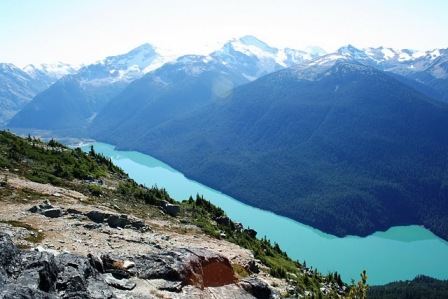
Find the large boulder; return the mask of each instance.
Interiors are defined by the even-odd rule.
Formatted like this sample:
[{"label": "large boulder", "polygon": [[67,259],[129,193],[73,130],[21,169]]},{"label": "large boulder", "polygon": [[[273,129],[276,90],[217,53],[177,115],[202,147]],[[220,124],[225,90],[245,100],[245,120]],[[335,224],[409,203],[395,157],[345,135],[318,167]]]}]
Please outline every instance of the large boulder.
[{"label": "large boulder", "polygon": [[56,288],[61,298],[113,298],[115,297],[112,291],[104,280],[104,279],[88,258],[66,253],[58,255],[56,259],[59,271]]},{"label": "large boulder", "polygon": [[15,276],[21,269],[21,255],[19,250],[15,246],[11,238],[8,234],[0,233],[0,286],[2,280],[6,281],[7,276]]},{"label": "large boulder", "polygon": [[22,270],[20,274],[16,279],[16,283],[25,286],[47,292],[55,292],[56,279],[58,275],[58,269],[54,255],[44,251],[27,251],[22,253]]},{"label": "large boulder", "polygon": [[55,295],[51,294],[29,287],[16,284],[9,284],[0,288],[0,299],[14,299],[18,298],[23,299],[60,299]]},{"label": "large boulder", "polygon": [[161,208],[168,214],[171,216],[175,217],[179,214],[180,210],[180,206],[175,204],[172,204],[164,200],[161,204]]},{"label": "large boulder", "polygon": [[42,299],[67,298],[90,298],[94,299],[115,298],[113,291],[105,281],[101,273],[94,267],[92,262],[88,258],[66,253],[56,255],[47,251],[31,250],[33,251],[19,251],[13,243],[9,235],[0,233],[0,298],[5,299],[9,298]]},{"label": "large boulder", "polygon": [[145,279],[163,279],[171,281],[180,281],[182,286],[189,285],[195,286],[199,288],[221,286],[234,283],[236,282],[233,269],[228,259],[220,254],[206,250],[198,249],[193,250],[183,248],[138,258],[135,261],[139,274],[139,277]]},{"label": "large boulder", "polygon": [[250,277],[243,280],[238,283],[243,289],[253,296],[258,299],[280,299],[281,297],[278,293],[271,289],[268,284],[261,280],[253,277]]},{"label": "large boulder", "polygon": [[110,227],[115,228],[132,228],[137,229],[143,231],[147,231],[151,229],[140,219],[123,214],[117,214],[109,213],[98,211],[91,211],[85,214],[91,221],[99,224],[103,223],[107,223]]}]

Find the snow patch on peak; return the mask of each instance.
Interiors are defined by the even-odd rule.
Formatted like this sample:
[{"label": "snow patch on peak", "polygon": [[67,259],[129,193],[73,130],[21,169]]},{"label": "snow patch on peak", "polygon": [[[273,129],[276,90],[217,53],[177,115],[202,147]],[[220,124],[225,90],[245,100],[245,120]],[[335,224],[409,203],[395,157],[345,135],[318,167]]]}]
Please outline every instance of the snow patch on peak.
[{"label": "snow patch on peak", "polygon": [[238,39],[233,42],[234,44],[238,44],[244,45],[249,47],[252,46],[262,50],[262,51],[271,53],[276,54],[279,50],[268,45],[264,42],[251,35],[247,35]]},{"label": "snow patch on peak", "polygon": [[439,57],[441,54],[439,49],[435,49],[435,50],[429,52],[428,54],[430,55],[431,59],[432,60],[433,60]]},{"label": "snow patch on peak", "polygon": [[307,46],[304,51],[315,57],[319,57],[328,54],[324,49],[318,46]]},{"label": "snow patch on peak", "polygon": [[23,71],[30,75],[31,77],[36,79],[39,76],[45,75],[55,79],[59,79],[66,75],[73,74],[81,67],[76,65],[72,65],[60,62],[58,62],[54,64],[45,64],[35,65],[31,64],[24,67]]},{"label": "snow patch on peak", "polygon": [[396,55],[397,53],[391,49],[389,48],[381,48],[381,51],[383,55],[384,59],[389,60],[389,59],[393,59]]},{"label": "snow patch on peak", "polygon": [[[313,81],[318,80],[331,74],[334,66],[341,66],[345,69],[366,70],[366,69],[370,70],[371,68],[358,62],[352,58],[350,54],[332,53],[319,58],[314,59],[310,62],[306,62],[295,67],[291,68],[295,75],[298,79],[303,80]],[[337,69],[341,69],[340,67]]]},{"label": "snow patch on peak", "polygon": [[334,54],[329,54],[322,57],[316,59],[312,61],[307,64],[309,66],[315,66],[330,67],[334,65],[338,60],[347,60],[351,59],[349,54],[345,54],[333,53]]}]

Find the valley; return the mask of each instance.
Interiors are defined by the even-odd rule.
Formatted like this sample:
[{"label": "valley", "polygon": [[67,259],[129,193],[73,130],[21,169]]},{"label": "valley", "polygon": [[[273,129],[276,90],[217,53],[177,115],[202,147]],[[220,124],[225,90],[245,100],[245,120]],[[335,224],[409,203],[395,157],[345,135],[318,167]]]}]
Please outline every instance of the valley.
[{"label": "valley", "polygon": [[[329,53],[317,47],[304,50],[273,47],[251,35],[230,40],[207,54],[166,55],[153,45],[144,44],[124,54],[109,56],[94,63],[75,67],[65,64],[17,67],[11,64],[0,64],[0,125],[6,130],[18,133],[34,144],[40,138],[61,146],[58,141],[90,140],[105,157],[98,158],[113,171],[112,162],[126,170],[137,183],[153,187],[132,194],[151,204],[164,200],[181,202],[189,214],[204,201],[213,223],[195,218],[197,226],[213,237],[220,239],[223,234],[242,246],[243,242],[228,229],[218,232],[213,222],[223,210],[234,220],[254,228],[261,235],[249,249],[257,256],[260,248],[274,242],[272,252],[281,257],[285,252],[301,265],[303,259],[324,273],[336,271],[346,280],[356,279],[363,268],[367,268],[373,286],[398,280],[409,280],[421,274],[447,280],[443,262],[447,253],[448,225],[448,135],[445,129],[448,125],[448,49],[420,51],[379,47],[357,48],[349,44]],[[43,169],[54,167],[49,173],[38,169],[23,175],[32,181],[57,185],[63,180],[84,178],[88,173],[104,177],[104,170],[79,165],[63,166],[49,161]],[[262,254],[260,260],[278,277],[285,278],[285,271],[296,271],[289,260],[280,266]],[[83,194],[102,194],[101,188],[82,186]],[[136,185],[123,185],[123,195]],[[15,205],[5,215],[20,213]],[[174,173],[165,178],[158,168]],[[176,246],[195,241],[182,239]],[[301,287],[306,279],[301,276],[297,283]],[[12,149],[8,158],[18,158]],[[318,282],[311,287],[317,295]],[[148,169],[147,160],[156,165]],[[147,177],[154,172],[155,180]],[[186,230],[182,225],[174,230]]]},{"label": "valley", "polygon": [[[448,243],[437,237],[429,231],[419,226],[394,227],[385,232],[377,232],[372,235],[362,238],[351,236],[340,238],[322,232],[292,220],[242,203],[222,193],[190,180],[176,170],[161,162],[147,155],[130,151],[118,151],[111,145],[99,143],[93,143],[94,147],[97,152],[111,158],[114,163],[120,167],[138,182],[147,186],[156,186],[166,189],[172,197],[180,201],[192,195],[199,194],[210,200],[214,204],[222,208],[231,218],[256,230],[259,237],[265,236],[278,243],[290,257],[303,261],[325,273],[336,269],[344,280],[356,279],[363,267],[369,273],[369,285],[381,285],[395,281],[409,280],[422,274],[441,279],[448,279],[445,269],[448,265],[444,258],[448,253]],[[88,151],[91,145],[86,145],[83,150]],[[338,252],[336,258],[334,252]]]}]

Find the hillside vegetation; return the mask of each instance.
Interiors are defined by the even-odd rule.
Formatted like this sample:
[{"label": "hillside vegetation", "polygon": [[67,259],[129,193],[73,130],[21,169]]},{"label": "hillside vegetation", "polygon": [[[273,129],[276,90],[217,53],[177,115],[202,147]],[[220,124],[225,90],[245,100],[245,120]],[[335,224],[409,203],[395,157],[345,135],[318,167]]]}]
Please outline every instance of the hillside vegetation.
[{"label": "hillside vegetation", "polygon": [[[154,187],[149,188],[137,184],[107,158],[96,153],[93,148],[87,153],[83,152],[78,148],[73,150],[54,140],[45,143],[33,137],[21,138],[5,131],[0,131],[0,168],[35,182],[55,185],[77,191],[87,196],[86,204],[110,206],[113,197],[113,206],[122,213],[144,217],[152,210],[152,215],[158,210],[162,201],[176,203],[165,190]],[[224,239],[252,251],[255,258],[261,261],[269,269],[269,273],[274,277],[288,280],[294,293],[302,293],[306,291],[322,296],[322,284],[328,285],[327,297],[338,298],[337,292],[341,288],[346,286],[337,272],[324,275],[320,274],[317,269],[308,268],[298,261],[291,260],[276,243],[272,244],[267,238],[257,239],[248,230],[238,229],[239,224],[229,221],[220,222],[217,218],[226,219],[224,212],[199,195],[180,202],[181,212],[179,216],[184,222],[191,223],[201,228],[204,233],[219,239]],[[242,266],[235,265],[235,270],[238,276],[245,277],[250,274]],[[0,195],[2,199],[9,198],[15,198],[7,188],[0,188]],[[7,172],[1,180],[2,187],[8,186],[8,176]],[[8,224],[32,229],[33,228],[10,220]],[[40,243],[45,237],[41,234],[37,234],[33,242]],[[37,197],[34,193],[28,192],[28,198]],[[101,182],[107,182],[108,188],[102,187]]]}]

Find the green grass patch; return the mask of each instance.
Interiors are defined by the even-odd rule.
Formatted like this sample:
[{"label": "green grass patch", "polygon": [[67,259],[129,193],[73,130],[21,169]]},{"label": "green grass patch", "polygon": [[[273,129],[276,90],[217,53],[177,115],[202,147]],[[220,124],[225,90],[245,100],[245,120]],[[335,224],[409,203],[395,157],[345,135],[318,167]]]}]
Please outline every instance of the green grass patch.
[{"label": "green grass patch", "polygon": [[238,279],[243,279],[249,276],[250,275],[248,271],[242,266],[240,264],[234,263],[233,262],[232,267],[233,269],[235,274]]}]

